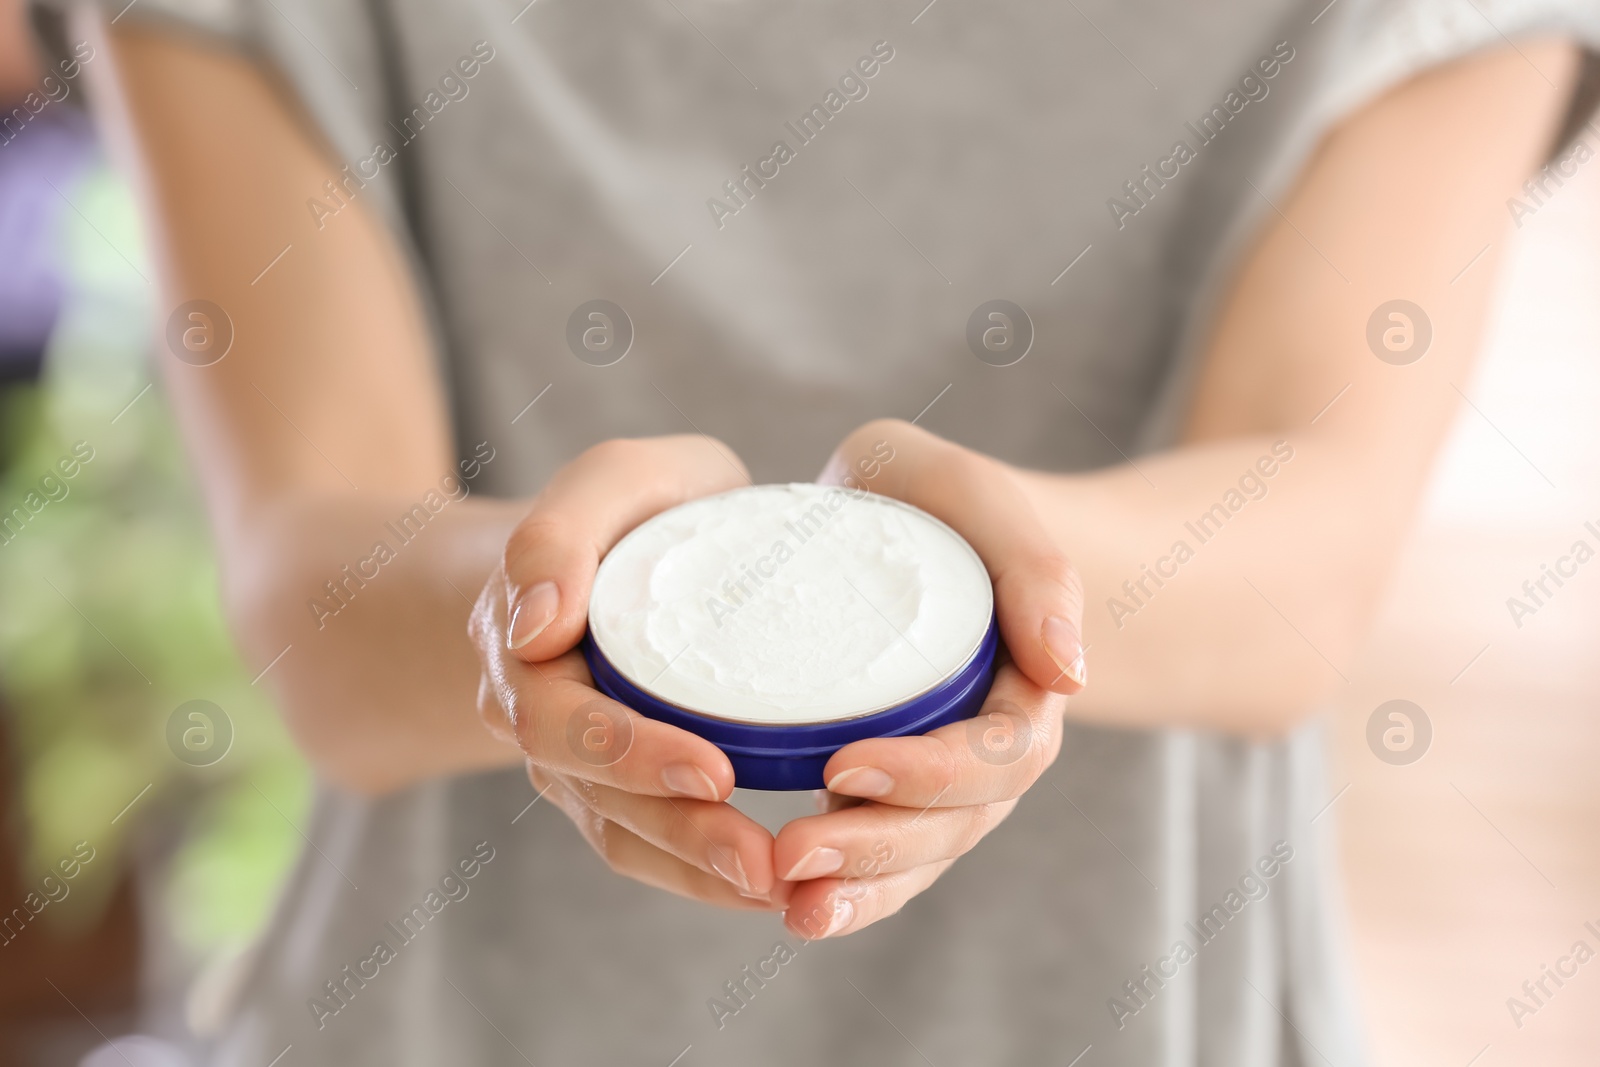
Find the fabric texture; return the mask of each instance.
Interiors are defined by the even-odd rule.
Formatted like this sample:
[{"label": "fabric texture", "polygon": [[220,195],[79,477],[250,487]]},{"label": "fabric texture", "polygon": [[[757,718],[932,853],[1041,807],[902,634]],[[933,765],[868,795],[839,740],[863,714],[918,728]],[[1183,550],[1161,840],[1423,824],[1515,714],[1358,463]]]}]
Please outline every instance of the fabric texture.
[{"label": "fabric texture", "polygon": [[[1551,30],[1600,42],[1600,16],[1588,2],[1273,0],[962,4],[858,0],[782,6],[699,0],[649,4],[406,0],[141,0],[121,17],[194,28],[271,64],[351,171],[306,210],[327,228],[356,200],[380,212],[412,258],[429,301],[463,455],[485,440],[497,451],[475,490],[525,495],[586,446],[612,436],[703,431],[730,443],[760,481],[812,479],[841,435],[869,418],[895,414],[1006,461],[1060,471],[1106,466],[1173,440],[1197,343],[1240,249],[1332,123],[1412,73],[1471,51]],[[995,833],[894,918],[839,942],[801,945],[771,917],[723,914],[613,876],[519,771],[433,782],[376,802],[323,790],[302,857],[214,1049],[218,1064],[313,1063],[1206,1065],[1256,1067],[1366,1062],[1342,945],[1319,726],[1270,745],[1193,733],[1069,727],[1061,758]],[[1004,368],[978,359],[966,341],[973,309],[998,297],[1025,308],[1034,338],[1025,359]],[[633,343],[620,362],[579,358],[568,342],[568,317],[595,298],[625,309]],[[741,795],[738,801],[776,823],[797,798]]]}]

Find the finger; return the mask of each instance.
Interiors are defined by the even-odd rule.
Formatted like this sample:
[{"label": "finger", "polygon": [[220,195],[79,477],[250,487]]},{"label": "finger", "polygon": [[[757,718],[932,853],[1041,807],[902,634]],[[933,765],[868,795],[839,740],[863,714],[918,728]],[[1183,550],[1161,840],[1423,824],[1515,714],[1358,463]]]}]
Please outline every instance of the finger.
[{"label": "finger", "polygon": [[507,601],[506,644],[523,659],[536,662],[559,654],[574,646],[584,633],[591,585],[601,557],[628,531],[656,513],[698,497],[749,484],[748,475],[731,450],[709,438],[694,434],[645,440],[616,439],[591,447],[552,478],[508,539],[503,559]]},{"label": "finger", "polygon": [[[851,435],[832,456],[819,481],[863,487],[909,503],[937,517],[965,537],[985,563],[994,586],[997,615],[1002,636],[1021,670],[1040,687],[1070,694],[1081,690],[1086,680],[1082,641],[1083,587],[1078,574],[1037,515],[1027,495],[1005,464],[954,444],[901,420],[876,420]],[[873,477],[862,476],[859,453],[874,456]]]},{"label": "finger", "polygon": [[652,845],[730,883],[743,894],[757,897],[786,899],[790,886],[775,879],[772,858],[772,834],[730,804],[637,795],[595,783],[569,779],[564,782],[597,814],[626,829]]},{"label": "finger", "polygon": [[821,815],[799,818],[785,825],[777,835],[772,851],[772,864],[786,882],[801,882],[824,877],[868,878],[912,869],[965,854],[1015,809],[1015,799],[993,803],[920,811],[873,802]]},{"label": "finger", "polygon": [[[637,794],[662,797],[681,797],[713,802],[727,799],[734,787],[734,771],[726,756],[710,742],[678,728],[641,715],[576,681],[556,676],[537,695],[537,707],[525,710],[526,690],[500,694],[501,703],[510,711],[518,744],[535,764],[554,771]],[[578,652],[567,653],[580,661]]]},{"label": "finger", "polygon": [[810,940],[843,936],[860,930],[899,911],[904,904],[934,883],[953,861],[947,860],[896,873],[866,879],[821,879],[796,885],[784,915],[785,926],[795,935]]},{"label": "finger", "polygon": [[613,872],[681,896],[732,909],[770,911],[780,910],[781,905],[744,895],[727,880],[690,864],[656,847],[622,826],[597,814],[572,790],[557,777],[550,782],[547,794],[572,820],[591,847]]},{"label": "finger", "polygon": [[[479,711],[490,731],[513,738],[528,758],[540,767],[635,793],[716,801],[727,799],[734,787],[734,771],[726,756],[712,743],[688,732],[641,715],[597,692],[581,653],[575,650],[543,663],[527,663],[497,642],[478,643],[489,695],[480,684]],[[474,610],[474,631],[478,620],[503,605],[504,592],[491,582]]]},{"label": "finger", "polygon": [[481,722],[492,736],[507,743],[515,744],[515,736],[508,717],[498,701],[494,688],[487,673],[481,673],[476,696],[476,708]]},{"label": "finger", "polygon": [[957,807],[1015,799],[1027,790],[1060,753],[1065,697],[1040,688],[1010,663],[1002,662],[983,707],[975,718],[954,723],[920,736],[868,739],[851,743],[833,755],[823,769],[829,791],[863,797],[904,808]]},{"label": "finger", "polygon": [[824,788],[813,791],[813,797],[817,814],[822,814],[860,805],[867,802],[862,799],[831,792]]}]

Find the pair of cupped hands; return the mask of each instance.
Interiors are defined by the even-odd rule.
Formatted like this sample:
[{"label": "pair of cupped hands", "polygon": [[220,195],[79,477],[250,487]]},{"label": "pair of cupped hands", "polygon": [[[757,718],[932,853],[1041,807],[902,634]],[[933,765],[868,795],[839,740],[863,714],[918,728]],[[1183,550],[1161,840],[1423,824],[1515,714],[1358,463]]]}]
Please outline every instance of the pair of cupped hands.
[{"label": "pair of cupped hands", "polygon": [[[808,940],[852,933],[896,912],[999,824],[1059,754],[1066,696],[1081,690],[1085,678],[1081,639],[1082,592],[1078,576],[1037,515],[1015,470],[904,422],[879,419],[851,433],[836,449],[818,481],[880,492],[924,509],[963,535],[980,555],[992,579],[1003,647],[993,687],[979,717],[918,736],[861,740],[843,747],[826,764],[818,814],[789,821],[776,835],[727,802],[734,788],[734,770],[721,750],[696,735],[639,715],[597,692],[578,646],[585,632],[591,586],[600,560],[624,534],[653,515],[687,501],[750,484],[731,449],[702,435],[607,441],[586,451],[552,478],[510,536],[503,557],[475,604],[469,630],[482,664],[477,709],[490,732],[521,747],[533,786],[563,810],[612,871],[681,895],[733,909],[781,911],[791,932]],[[602,759],[573,740],[591,734],[591,721],[610,750]]]}]

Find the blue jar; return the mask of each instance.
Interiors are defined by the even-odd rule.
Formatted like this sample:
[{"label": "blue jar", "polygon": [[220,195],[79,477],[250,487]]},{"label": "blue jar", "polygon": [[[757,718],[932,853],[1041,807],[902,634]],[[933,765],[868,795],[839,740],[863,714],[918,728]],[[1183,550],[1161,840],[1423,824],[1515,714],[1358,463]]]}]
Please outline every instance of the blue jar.
[{"label": "blue jar", "polygon": [[753,486],[694,501],[651,518],[624,537],[602,561],[593,588],[584,653],[598,691],[640,713],[699,735],[717,745],[730,759],[740,788],[783,791],[823,788],[823,767],[836,750],[859,739],[920,734],[977,714],[991,686],[998,643],[991,584],[977,553],[947,525],[908,504],[864,491],[807,484]]}]

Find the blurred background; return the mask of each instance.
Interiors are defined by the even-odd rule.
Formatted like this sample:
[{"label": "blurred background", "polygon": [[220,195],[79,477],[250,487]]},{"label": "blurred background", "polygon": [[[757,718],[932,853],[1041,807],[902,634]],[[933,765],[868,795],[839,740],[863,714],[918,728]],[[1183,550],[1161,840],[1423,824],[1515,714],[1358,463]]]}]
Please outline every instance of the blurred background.
[{"label": "blurred background", "polygon": [[[1349,787],[1328,809],[1339,825],[1365,1005],[1379,1067],[1422,1064],[1490,1066],[1600,1064],[1600,965],[1590,959],[1573,976],[1537,983],[1580,940],[1600,952],[1600,562],[1589,560],[1518,624],[1506,602],[1534,603],[1523,590],[1583,539],[1600,547],[1600,492],[1600,158],[1600,125],[1592,122],[1578,136],[1589,150],[1573,176],[1509,234],[1509,254],[1480,364],[1472,381],[1456,383],[1466,397],[1406,552],[1399,558],[1379,624],[1338,703],[1334,788]],[[1366,731],[1376,708],[1390,700],[1411,700],[1428,718],[1433,736],[1416,762],[1396,766],[1376,757]],[[1512,1012],[1513,996],[1535,1013]]]},{"label": "blurred background", "polygon": [[[177,1064],[186,1025],[199,1023],[269,915],[277,888],[299,850],[311,784],[262,691],[236,658],[217,608],[216,572],[196,495],[149,362],[152,277],[129,190],[109,169],[82,111],[82,85],[34,110],[25,102],[41,80],[15,0],[0,4],[0,188],[0,521],[0,630],[0,1064]],[[1600,164],[1588,161],[1516,230],[1484,359],[1474,380],[1457,383],[1467,399],[1370,644],[1335,706],[1336,758],[1326,816],[1339,824],[1362,992],[1379,1065],[1600,1063],[1600,962],[1587,963],[1526,1014],[1509,1005],[1580,939],[1599,949],[1600,852],[1600,561],[1583,568],[1519,626],[1506,604],[1579,539],[1600,540],[1600,447]],[[1370,738],[1374,712],[1391,700],[1408,700],[1426,721],[1402,756]],[[1600,131],[1579,134],[1594,156]]]},{"label": "blurred background", "polygon": [[[295,826],[307,810],[309,779],[266,700],[236,657],[217,607],[216,574],[203,517],[159,387],[150,387],[150,270],[129,189],[109,170],[83,109],[82,79],[46,96],[17,0],[0,2],[0,358],[0,1066],[76,1064],[107,1038],[134,1031],[181,1035],[195,978],[222,975],[268,916],[278,885],[301,844]],[[117,1042],[125,1054],[152,1063],[172,1063],[158,1044]],[[173,712],[194,699],[215,705],[197,720],[184,713],[169,732]]]}]

